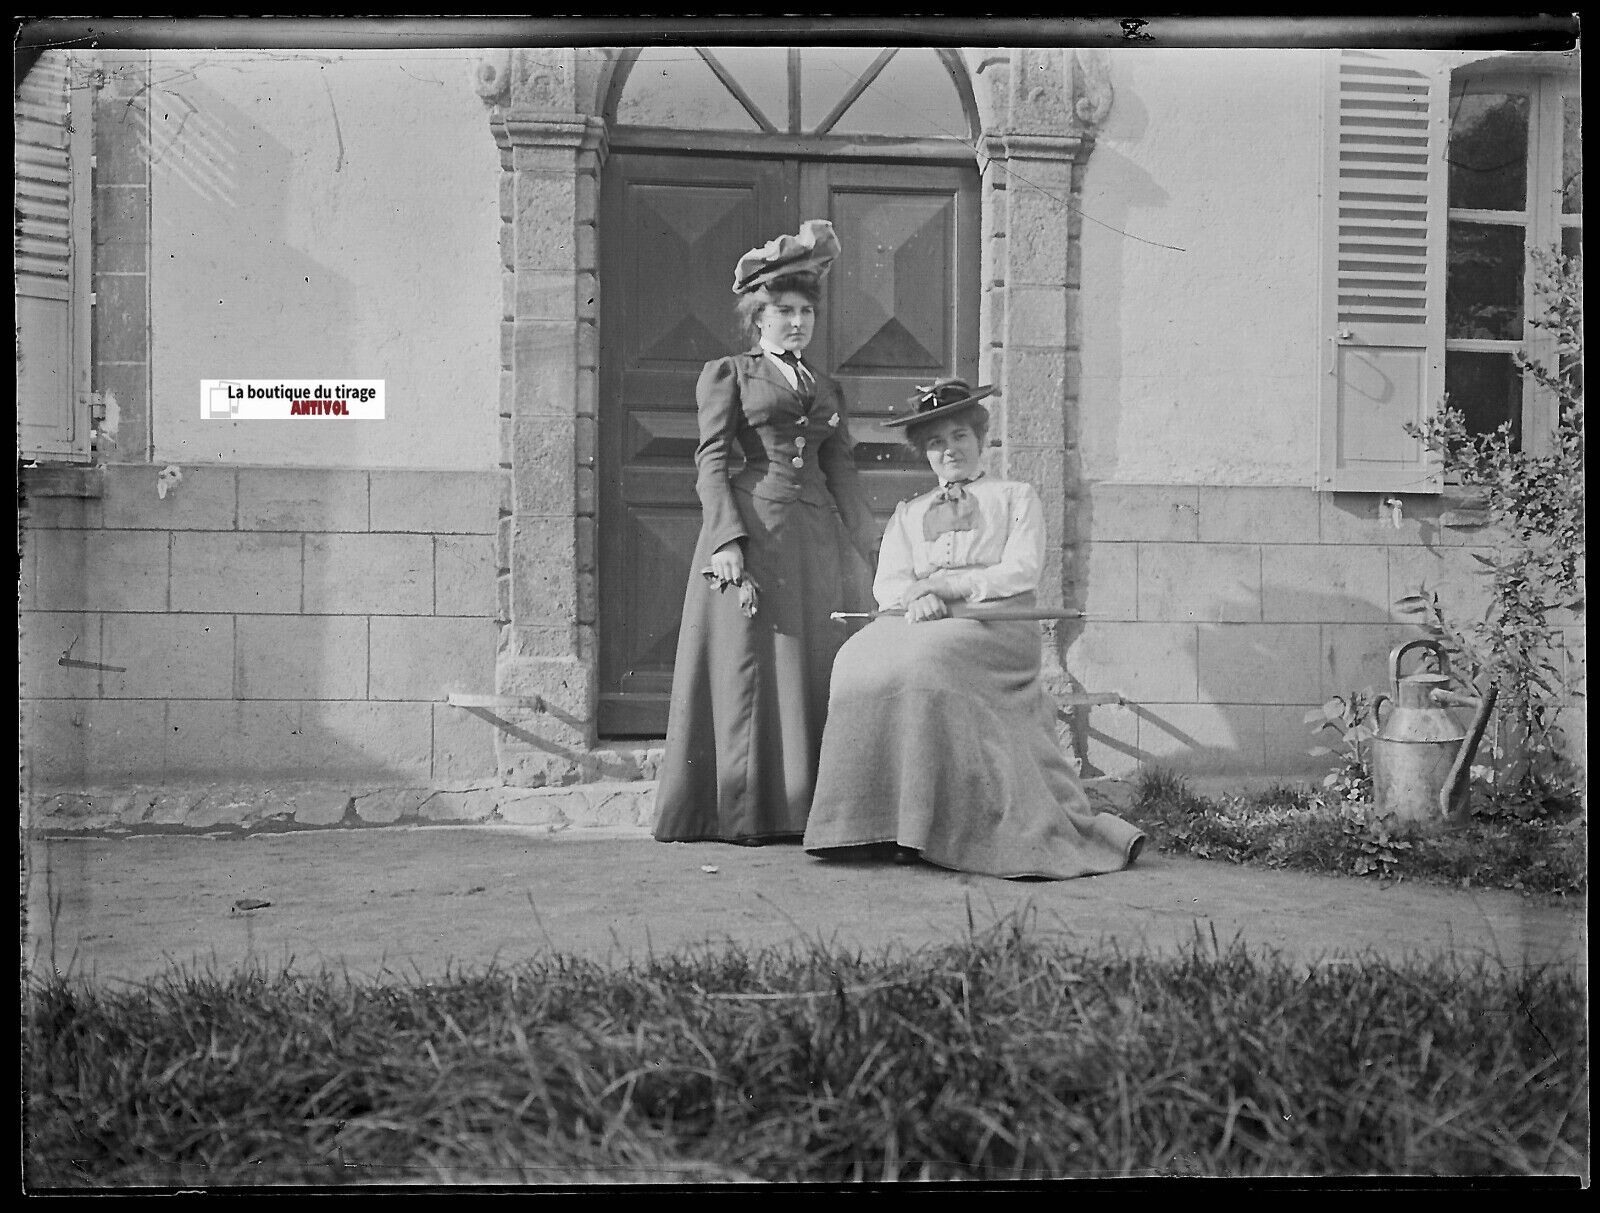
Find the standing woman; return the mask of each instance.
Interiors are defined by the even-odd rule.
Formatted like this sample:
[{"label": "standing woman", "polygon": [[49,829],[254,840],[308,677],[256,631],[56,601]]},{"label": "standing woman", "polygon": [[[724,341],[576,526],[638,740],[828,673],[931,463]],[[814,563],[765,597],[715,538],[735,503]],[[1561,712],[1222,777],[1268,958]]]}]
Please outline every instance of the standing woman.
[{"label": "standing woman", "polygon": [[736,312],[753,348],[706,364],[698,382],[697,492],[704,512],[685,599],[676,657],[666,745],[656,802],[655,836],[662,841],[712,840],[753,844],[802,836],[809,814],[835,655],[845,636],[829,614],[860,607],[879,539],[853,459],[844,402],[837,383],[800,357],[812,339],[822,279],[840,247],[830,222],[815,220],[742,256],[735,273]]}]

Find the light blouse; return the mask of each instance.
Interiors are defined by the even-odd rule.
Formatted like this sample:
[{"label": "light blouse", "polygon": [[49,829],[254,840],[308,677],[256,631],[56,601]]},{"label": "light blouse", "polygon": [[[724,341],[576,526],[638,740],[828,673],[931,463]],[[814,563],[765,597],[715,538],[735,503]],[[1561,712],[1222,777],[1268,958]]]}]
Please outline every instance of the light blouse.
[{"label": "light blouse", "polygon": [[943,486],[897,506],[883,538],[873,592],[881,610],[903,607],[902,595],[915,582],[940,572],[969,603],[1001,599],[1036,590],[1044,564],[1045,532],[1042,504],[1035,490],[1028,483],[983,476],[962,486],[978,505],[970,530],[947,531],[930,540],[924,536],[924,517],[939,499]]}]

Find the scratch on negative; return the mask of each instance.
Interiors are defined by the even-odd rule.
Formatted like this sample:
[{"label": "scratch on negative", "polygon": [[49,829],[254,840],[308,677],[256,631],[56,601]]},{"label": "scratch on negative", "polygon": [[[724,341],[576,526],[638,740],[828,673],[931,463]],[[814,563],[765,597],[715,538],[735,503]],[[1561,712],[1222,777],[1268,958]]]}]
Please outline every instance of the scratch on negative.
[{"label": "scratch on negative", "polygon": [[344,157],[344,146],[335,103],[325,75],[321,80],[329,100],[331,113],[337,144],[337,156],[334,170],[336,173],[341,171]]}]

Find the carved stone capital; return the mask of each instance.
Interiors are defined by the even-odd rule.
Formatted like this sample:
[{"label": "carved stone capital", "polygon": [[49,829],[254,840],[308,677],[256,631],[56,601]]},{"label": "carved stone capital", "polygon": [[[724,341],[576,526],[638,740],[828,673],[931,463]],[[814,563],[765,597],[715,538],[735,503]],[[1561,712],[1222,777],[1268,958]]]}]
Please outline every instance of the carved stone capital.
[{"label": "carved stone capital", "polygon": [[1066,51],[1058,48],[1025,47],[1013,49],[1010,73],[1010,113],[1006,124],[1011,130],[1041,133],[1058,133],[1072,129],[1077,124],[1071,105],[1071,84]]},{"label": "carved stone capital", "polygon": [[1103,49],[1080,48],[1073,51],[1074,85],[1074,115],[1084,124],[1093,127],[1101,126],[1109,115],[1114,97],[1110,76],[1110,58]]},{"label": "carved stone capital", "polygon": [[540,47],[516,49],[513,57],[510,104],[517,107],[538,110],[552,110],[570,113],[576,111],[576,69],[574,48]]},{"label": "carved stone capital", "polygon": [[508,95],[511,82],[512,50],[508,48],[488,48],[478,53],[471,67],[473,87],[482,101],[491,105],[501,104]]},{"label": "carved stone capital", "polygon": [[492,106],[508,105],[523,108],[573,113],[577,111],[577,65],[572,48],[486,48],[478,54],[472,67],[474,89],[484,102]]}]

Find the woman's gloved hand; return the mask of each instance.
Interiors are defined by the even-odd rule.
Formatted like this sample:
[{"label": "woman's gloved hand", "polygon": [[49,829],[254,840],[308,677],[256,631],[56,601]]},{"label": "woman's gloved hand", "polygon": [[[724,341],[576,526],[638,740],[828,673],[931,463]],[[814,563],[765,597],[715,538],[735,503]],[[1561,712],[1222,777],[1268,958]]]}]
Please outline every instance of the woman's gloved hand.
[{"label": "woman's gloved hand", "polygon": [[737,541],[732,541],[713,553],[710,566],[702,570],[704,578],[720,592],[732,587],[738,588],[740,609],[747,618],[754,618],[758,612],[759,588],[755,580],[745,569],[742,549]]},{"label": "woman's gloved hand", "polygon": [[744,560],[742,548],[738,540],[733,540],[716,550],[711,557],[711,570],[721,582],[736,583],[742,579],[744,570]]}]

